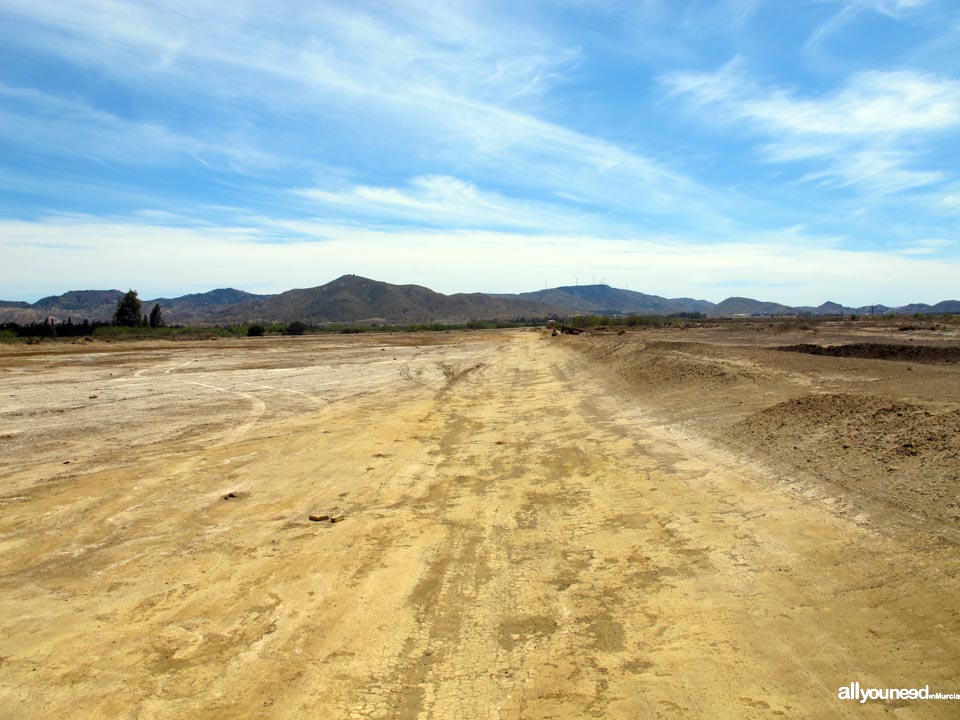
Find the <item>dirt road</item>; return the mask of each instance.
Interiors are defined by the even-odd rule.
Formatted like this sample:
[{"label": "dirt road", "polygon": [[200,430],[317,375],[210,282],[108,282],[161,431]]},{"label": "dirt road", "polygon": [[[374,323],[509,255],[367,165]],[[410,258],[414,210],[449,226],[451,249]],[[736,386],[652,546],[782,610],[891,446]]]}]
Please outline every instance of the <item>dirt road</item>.
[{"label": "dirt road", "polygon": [[[445,336],[428,340],[302,338],[281,343],[166,345],[112,353],[88,348],[4,357],[0,365],[4,453],[0,494],[0,718],[574,718],[957,717],[960,702],[845,703],[836,699],[841,684],[960,691],[960,565],[954,544],[870,527],[833,511],[829,502],[778,482],[759,466],[653,422],[634,398],[613,392],[584,356],[533,331]],[[309,514],[343,516],[343,522],[310,522]]]}]

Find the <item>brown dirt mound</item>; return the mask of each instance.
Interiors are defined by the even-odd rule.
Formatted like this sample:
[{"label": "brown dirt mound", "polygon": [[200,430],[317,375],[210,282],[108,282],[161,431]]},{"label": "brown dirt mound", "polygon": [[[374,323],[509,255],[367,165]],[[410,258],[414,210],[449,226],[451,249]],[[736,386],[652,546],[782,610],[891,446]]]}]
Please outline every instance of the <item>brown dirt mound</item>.
[{"label": "brown dirt mound", "polygon": [[960,362],[960,347],[875,343],[856,343],[852,344],[827,346],[812,344],[801,344],[777,347],[776,350],[834,357],[845,357],[917,362],[922,363],[951,363]]},{"label": "brown dirt mound", "polygon": [[[814,482],[844,501],[847,510],[880,509],[879,518],[889,509],[931,521],[939,528],[960,529],[960,411],[955,390],[950,390],[957,365],[917,362],[917,368],[891,362],[882,376],[865,376],[862,363],[829,358],[813,359],[807,351],[789,355],[758,348],[663,341],[609,341],[596,338],[577,339],[571,344],[591,359],[606,364],[636,392],[645,410],[665,422],[705,436],[736,451],[745,458],[756,458],[786,481]],[[872,343],[824,346],[826,351],[868,347],[879,348],[880,352],[937,351],[949,348]],[[821,350],[818,345],[794,346]]]},{"label": "brown dirt mound", "polygon": [[586,354],[596,360],[612,363],[619,374],[636,386],[660,392],[704,386],[728,386],[742,379],[745,374],[742,370],[715,360],[698,348],[688,343],[636,342],[598,342],[588,341],[580,346]]},{"label": "brown dirt mound", "polygon": [[751,415],[729,428],[728,439],[737,445],[761,448],[797,467],[804,467],[829,482],[912,513],[951,522],[960,518],[957,493],[960,488],[960,409],[936,414],[916,405],[867,396],[828,393],[807,395],[782,402]]}]

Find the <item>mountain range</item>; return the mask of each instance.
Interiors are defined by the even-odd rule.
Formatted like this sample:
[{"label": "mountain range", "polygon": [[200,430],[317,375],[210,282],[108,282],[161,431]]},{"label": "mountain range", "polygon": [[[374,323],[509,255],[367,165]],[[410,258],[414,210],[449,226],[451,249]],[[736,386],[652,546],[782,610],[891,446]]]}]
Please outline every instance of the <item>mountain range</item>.
[{"label": "mountain range", "polygon": [[[473,319],[506,319],[587,314],[626,315],[630,314],[667,315],[678,313],[701,313],[707,316],[885,314],[960,313],[960,301],[950,300],[931,305],[917,303],[899,307],[879,305],[851,308],[828,301],[817,307],[796,307],[735,296],[718,303],[689,298],[667,298],[600,284],[567,286],[515,294],[460,293],[447,295],[416,285],[396,285],[347,274],[325,285],[264,296],[230,288],[175,297],[143,300],[144,313],[159,302],[166,323],[187,324],[220,324],[250,322],[277,322],[342,323],[373,322],[407,324],[431,322],[462,322]],[[82,290],[46,297],[34,303],[0,300],[0,322],[27,323],[52,318],[57,321],[109,320],[123,294],[120,290]]]}]

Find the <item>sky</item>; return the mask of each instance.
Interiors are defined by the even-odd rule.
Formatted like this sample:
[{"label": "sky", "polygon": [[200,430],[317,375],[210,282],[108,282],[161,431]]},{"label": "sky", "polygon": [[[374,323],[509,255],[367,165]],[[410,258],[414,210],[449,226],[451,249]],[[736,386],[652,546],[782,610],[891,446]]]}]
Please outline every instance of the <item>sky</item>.
[{"label": "sky", "polygon": [[146,298],[233,287],[259,293],[318,286],[347,273],[447,292],[516,292],[597,282],[658,295],[712,300],[743,296],[794,304],[899,304],[960,299],[960,4],[955,0],[517,0],[507,2],[208,0],[0,0],[0,299],[29,301],[74,289],[136,289]]}]

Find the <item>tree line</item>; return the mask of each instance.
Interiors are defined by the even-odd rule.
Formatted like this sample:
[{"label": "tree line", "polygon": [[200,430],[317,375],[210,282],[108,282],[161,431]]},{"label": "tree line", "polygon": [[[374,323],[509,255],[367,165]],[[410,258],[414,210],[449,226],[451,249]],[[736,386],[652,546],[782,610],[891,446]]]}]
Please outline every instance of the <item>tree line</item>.
[{"label": "tree line", "polygon": [[71,317],[64,322],[58,322],[50,318],[29,323],[0,323],[0,339],[16,337],[30,339],[87,336],[95,335],[114,338],[142,336],[140,332],[163,328],[163,336],[195,335],[260,337],[277,334],[295,336],[318,333],[339,333],[343,334],[471,330],[524,327],[542,324],[547,318],[516,318],[510,321],[470,320],[464,323],[421,323],[408,325],[329,323],[315,325],[296,320],[290,323],[248,324],[208,327],[166,326],[161,305],[157,302],[147,315],[137,292],[131,289],[119,298],[110,322],[85,320],[75,323]]},{"label": "tree line", "polygon": [[81,322],[74,323],[71,318],[62,323],[54,323],[48,318],[43,321],[34,322],[22,324],[13,322],[4,323],[0,324],[0,333],[21,338],[69,337],[92,336],[98,328],[109,327],[111,323],[96,321],[92,321],[85,319]]}]

